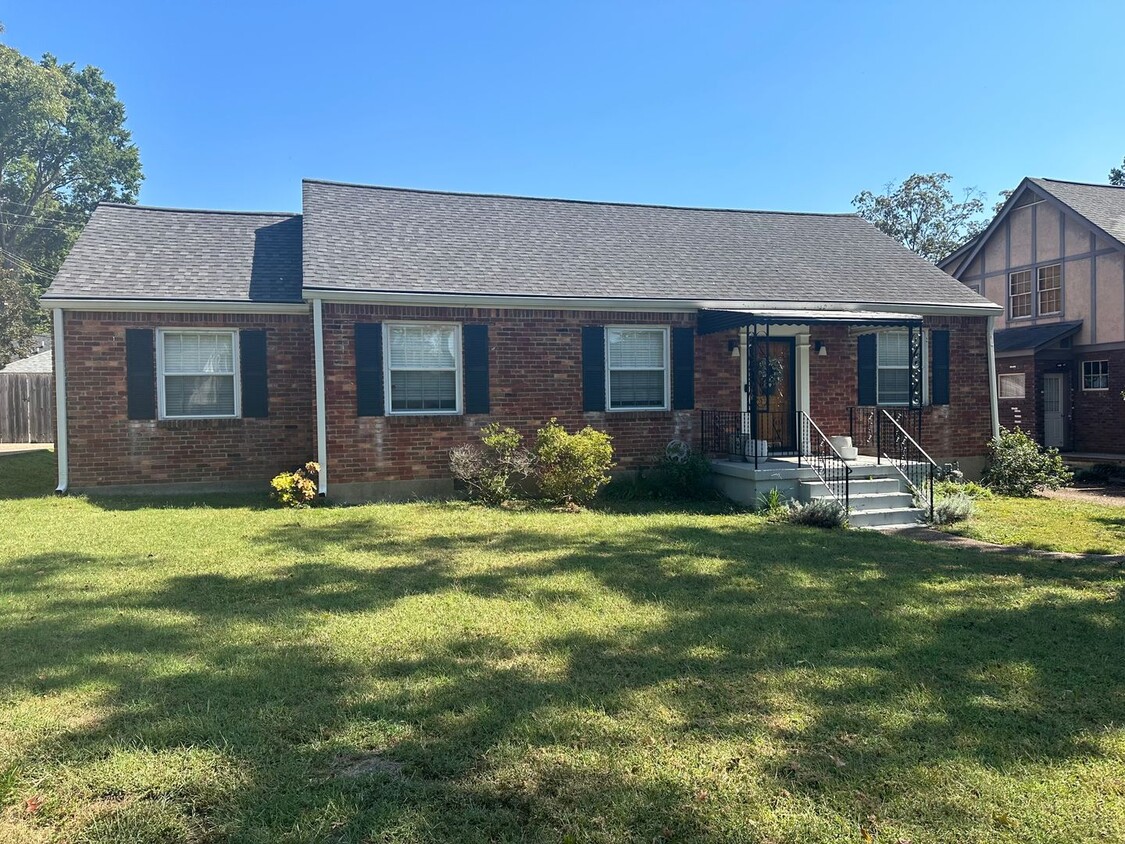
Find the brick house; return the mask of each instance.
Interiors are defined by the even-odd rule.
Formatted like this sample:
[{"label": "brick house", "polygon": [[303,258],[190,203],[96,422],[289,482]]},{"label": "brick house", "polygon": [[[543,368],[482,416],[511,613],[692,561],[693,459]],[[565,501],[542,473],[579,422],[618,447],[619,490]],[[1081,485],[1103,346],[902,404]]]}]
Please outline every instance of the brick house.
[{"label": "brick house", "polygon": [[983,233],[939,264],[971,290],[1004,307],[995,333],[1000,421],[1005,427],[1021,427],[1041,443],[1075,453],[1125,455],[1125,291],[1125,188],[1026,177]]},{"label": "brick house", "polygon": [[200,489],[263,485],[274,473],[319,458],[322,492],[339,501],[450,493],[448,451],[493,420],[531,433],[552,416],[570,428],[590,424],[610,432],[621,469],[650,466],[675,439],[735,461],[808,457],[834,435],[851,435],[861,451],[872,451],[872,421],[895,415],[937,460],[958,460],[971,471],[979,466],[994,424],[988,367],[991,318],[999,309],[854,216],[695,209],[441,193],[305,181],[302,215],[193,211],[99,205],[42,302],[54,312],[60,490]]}]

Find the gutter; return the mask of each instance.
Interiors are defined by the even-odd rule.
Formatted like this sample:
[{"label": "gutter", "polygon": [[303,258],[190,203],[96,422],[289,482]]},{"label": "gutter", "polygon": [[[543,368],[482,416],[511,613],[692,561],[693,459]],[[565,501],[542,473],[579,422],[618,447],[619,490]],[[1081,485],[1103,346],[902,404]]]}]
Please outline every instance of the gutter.
[{"label": "gutter", "polygon": [[53,364],[55,380],[56,434],[56,453],[58,473],[58,484],[56,490],[57,494],[66,494],[69,485],[67,423],[67,403],[64,328],[64,311],[57,307],[53,312]]},{"label": "gutter", "polygon": [[318,474],[318,495],[323,498],[327,496],[328,481],[326,410],[325,375],[323,329],[323,309],[321,300],[315,299],[313,305],[316,407],[317,431],[317,461],[320,468]]},{"label": "gutter", "polygon": [[989,374],[989,388],[992,440],[998,440],[1000,436],[999,414],[998,407],[998,382],[994,336],[995,316],[989,316],[987,323],[987,362]]}]

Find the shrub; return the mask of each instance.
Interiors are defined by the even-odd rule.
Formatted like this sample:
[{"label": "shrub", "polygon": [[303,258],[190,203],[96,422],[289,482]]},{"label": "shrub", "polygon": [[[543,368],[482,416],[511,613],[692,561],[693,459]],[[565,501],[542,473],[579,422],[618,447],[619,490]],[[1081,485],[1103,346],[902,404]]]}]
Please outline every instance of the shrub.
[{"label": "shrub", "polygon": [[589,502],[610,479],[608,472],[613,465],[613,453],[610,435],[588,426],[573,434],[568,433],[553,417],[548,424],[538,430],[533,453],[536,466],[539,490],[543,498],[553,503],[564,504]]},{"label": "shrub", "polygon": [[450,466],[452,475],[467,486],[470,497],[491,504],[499,504],[522,496],[528,479],[534,472],[534,458],[522,445],[522,436],[515,429],[492,423],[482,429],[479,446],[474,444],[455,447],[450,452]]},{"label": "shrub", "polygon": [[1100,463],[1079,469],[1074,474],[1074,479],[1081,482],[1103,484],[1125,482],[1125,467],[1118,466],[1110,463]]},{"label": "shrub", "polygon": [[757,508],[758,512],[768,517],[776,517],[789,512],[784,498],[777,488],[773,487],[768,493],[766,492],[759,493],[757,500]]},{"label": "shrub", "polygon": [[789,504],[787,516],[789,522],[793,524],[827,528],[846,528],[848,524],[847,512],[845,507],[839,502],[832,498],[816,499],[806,503],[793,502]]},{"label": "shrub", "polygon": [[989,460],[984,479],[993,490],[1002,494],[1020,497],[1029,497],[1042,488],[1056,489],[1069,483],[1073,476],[1063,463],[1056,448],[1043,449],[1019,428],[1012,430],[1002,429],[1000,438],[989,445]]},{"label": "shrub", "polygon": [[975,506],[974,499],[964,492],[957,492],[935,499],[932,523],[939,525],[946,525],[967,520],[974,514]]},{"label": "shrub", "polygon": [[271,480],[272,498],[284,506],[298,508],[312,506],[318,499],[318,481],[320,468],[318,463],[311,461],[293,471],[280,473]]},{"label": "shrub", "polygon": [[705,500],[718,497],[718,492],[710,483],[711,469],[710,461],[700,453],[694,452],[682,441],[674,440],[666,447],[664,455],[650,473],[643,477],[641,485],[647,489],[650,496],[659,499],[690,500]]},{"label": "shrub", "polygon": [[934,491],[935,499],[960,494],[975,500],[990,499],[994,497],[992,490],[975,482],[967,481],[942,480],[935,483]]}]

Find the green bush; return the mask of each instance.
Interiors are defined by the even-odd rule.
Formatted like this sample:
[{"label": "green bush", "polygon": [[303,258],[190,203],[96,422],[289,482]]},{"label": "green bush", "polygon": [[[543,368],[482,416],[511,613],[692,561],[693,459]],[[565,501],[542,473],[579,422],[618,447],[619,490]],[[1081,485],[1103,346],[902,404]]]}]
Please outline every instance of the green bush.
[{"label": "green bush", "polygon": [[1001,494],[1019,497],[1029,497],[1042,488],[1056,489],[1069,483],[1073,476],[1064,464],[1056,448],[1043,449],[1019,428],[1012,430],[1002,429],[1000,438],[989,444],[989,461],[984,477],[985,483],[995,491]]},{"label": "green bush", "polygon": [[701,454],[693,451],[680,441],[672,441],[657,464],[648,474],[643,476],[643,486],[647,488],[651,497],[668,500],[706,500],[715,498],[719,495],[711,483],[711,462]]},{"label": "green bush", "polygon": [[523,447],[521,434],[513,428],[491,423],[481,430],[480,445],[462,445],[450,450],[450,466],[453,477],[465,484],[471,498],[495,505],[525,496],[528,479],[533,475],[535,462],[533,456]]},{"label": "green bush", "polygon": [[787,515],[788,521],[793,524],[826,528],[831,529],[848,527],[847,509],[839,502],[831,498],[824,498],[810,501],[806,503],[790,502]]},{"label": "green bush", "polygon": [[280,473],[271,480],[272,498],[284,506],[296,508],[307,507],[318,501],[318,481],[320,468],[318,463],[311,461],[293,471]]},{"label": "green bush", "polygon": [[935,483],[934,492],[935,498],[963,494],[974,500],[990,499],[994,497],[992,490],[980,484],[970,481],[941,480]]},{"label": "green bush", "polygon": [[788,515],[788,510],[785,498],[775,486],[768,492],[759,493],[757,500],[757,512],[770,518],[776,518],[782,515]]},{"label": "green bush", "polygon": [[547,501],[558,504],[587,503],[610,479],[608,473],[614,464],[610,435],[588,426],[573,434],[568,433],[553,417],[550,422],[538,431],[533,452],[540,495]]},{"label": "green bush", "polygon": [[939,525],[946,525],[967,520],[974,514],[975,508],[974,499],[964,492],[956,492],[935,499],[932,523]]}]

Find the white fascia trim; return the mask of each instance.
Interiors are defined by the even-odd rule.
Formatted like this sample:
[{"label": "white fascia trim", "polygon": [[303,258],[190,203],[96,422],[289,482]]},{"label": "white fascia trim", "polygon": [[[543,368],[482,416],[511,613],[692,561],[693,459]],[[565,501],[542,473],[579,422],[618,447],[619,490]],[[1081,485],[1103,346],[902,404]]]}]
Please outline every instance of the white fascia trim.
[{"label": "white fascia trim", "polygon": [[310,311],[307,303],[212,302],[208,301],[173,300],[156,300],[58,299],[44,298],[39,301],[43,308],[49,310],[61,309],[94,312],[140,312],[163,313],[267,314],[306,314]]},{"label": "white fascia trim", "polygon": [[989,316],[987,323],[987,340],[986,351],[988,374],[992,440],[998,441],[1000,436],[997,359],[994,338],[995,328],[995,316]]},{"label": "white fascia trim", "polygon": [[475,294],[441,294],[330,290],[305,287],[303,294],[308,300],[338,303],[359,303],[393,305],[411,305],[435,307],[590,310],[597,311],[657,312],[665,313],[692,312],[702,309],[751,310],[757,308],[820,311],[876,311],[907,314],[936,315],[986,316],[1002,313],[1004,308],[995,304],[977,305],[964,304],[916,303],[796,301],[650,299],[525,296],[506,296]]},{"label": "white fascia trim", "polygon": [[317,459],[320,469],[318,475],[318,494],[323,497],[327,495],[328,481],[326,408],[325,375],[322,304],[320,300],[313,300],[314,351],[316,390],[317,450]]},{"label": "white fascia trim", "polygon": [[56,426],[56,451],[58,478],[57,493],[62,494],[67,492],[69,482],[67,422],[65,350],[64,338],[63,311],[60,307],[53,311],[53,363],[55,378]]}]

